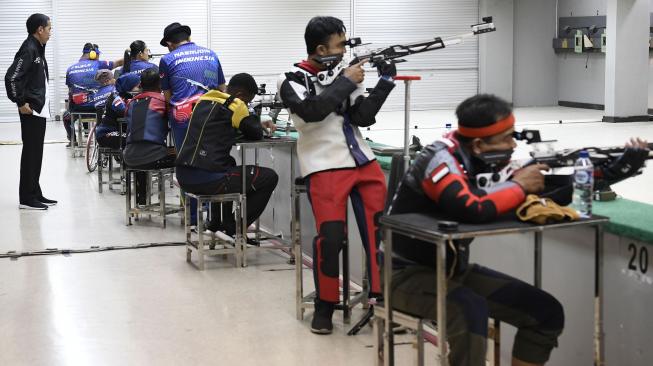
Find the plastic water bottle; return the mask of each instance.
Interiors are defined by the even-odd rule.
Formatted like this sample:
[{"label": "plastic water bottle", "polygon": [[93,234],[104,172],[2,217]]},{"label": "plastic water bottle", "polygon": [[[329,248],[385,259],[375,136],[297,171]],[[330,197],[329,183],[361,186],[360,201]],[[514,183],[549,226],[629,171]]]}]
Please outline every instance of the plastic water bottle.
[{"label": "plastic water bottle", "polygon": [[574,167],[574,180],[573,203],[573,208],[577,210],[582,217],[588,217],[591,215],[592,207],[593,185],[593,166],[587,151],[583,150],[576,161]]}]

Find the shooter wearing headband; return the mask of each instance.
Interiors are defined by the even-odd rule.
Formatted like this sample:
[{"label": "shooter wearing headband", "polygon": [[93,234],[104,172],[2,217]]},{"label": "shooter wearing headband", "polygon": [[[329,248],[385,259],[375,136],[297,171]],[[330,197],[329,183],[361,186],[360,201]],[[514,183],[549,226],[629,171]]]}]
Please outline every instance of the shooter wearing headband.
[{"label": "shooter wearing headband", "polygon": [[[389,214],[414,213],[436,213],[454,221],[480,224],[495,221],[499,216],[513,211],[523,203],[528,193],[539,193],[546,189],[542,171],[549,168],[540,163],[515,170],[509,178],[488,188],[480,188],[476,180],[477,175],[509,164],[512,152],[516,146],[514,135],[515,119],[510,106],[506,101],[491,95],[477,95],[464,101],[457,107],[458,129],[441,140],[426,146],[416,158],[400,184],[389,209]],[[512,365],[541,365],[547,361],[564,327],[564,315],[562,305],[551,295],[527,283],[485,267],[468,263],[471,239],[454,241],[452,247],[447,248],[446,271],[450,277],[448,282],[447,311],[451,350],[449,357],[452,365],[485,365],[488,317],[518,327],[514,342]],[[393,272],[393,307],[401,311],[428,319],[436,319],[435,278],[435,247],[419,240],[396,234],[393,237],[393,260],[397,270]],[[626,145],[628,150],[638,151],[646,147],[646,142],[637,139]],[[595,176],[606,175],[613,167],[597,168]]]}]

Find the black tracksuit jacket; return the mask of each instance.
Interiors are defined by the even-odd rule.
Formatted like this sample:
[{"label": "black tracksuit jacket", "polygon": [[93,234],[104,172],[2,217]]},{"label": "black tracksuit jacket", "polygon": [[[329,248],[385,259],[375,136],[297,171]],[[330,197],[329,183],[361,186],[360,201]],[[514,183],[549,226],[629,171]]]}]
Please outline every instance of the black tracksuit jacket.
[{"label": "black tracksuit jacket", "polygon": [[28,102],[32,109],[40,114],[45,103],[46,89],[46,79],[49,79],[49,75],[47,62],[45,58],[45,45],[41,45],[39,41],[32,35],[29,35],[23,43],[14,58],[13,64],[9,67],[5,76],[5,85],[7,93],[9,99],[20,107]]}]

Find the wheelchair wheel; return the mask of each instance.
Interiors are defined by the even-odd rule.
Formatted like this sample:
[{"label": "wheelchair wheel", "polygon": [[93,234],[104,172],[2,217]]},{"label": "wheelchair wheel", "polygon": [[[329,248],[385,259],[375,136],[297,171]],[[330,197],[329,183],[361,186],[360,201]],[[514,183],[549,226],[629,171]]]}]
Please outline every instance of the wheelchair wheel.
[{"label": "wheelchair wheel", "polygon": [[88,135],[86,146],[86,163],[88,172],[91,173],[95,171],[98,166],[98,151],[99,147],[96,140],[95,135],[95,127],[93,127]]}]

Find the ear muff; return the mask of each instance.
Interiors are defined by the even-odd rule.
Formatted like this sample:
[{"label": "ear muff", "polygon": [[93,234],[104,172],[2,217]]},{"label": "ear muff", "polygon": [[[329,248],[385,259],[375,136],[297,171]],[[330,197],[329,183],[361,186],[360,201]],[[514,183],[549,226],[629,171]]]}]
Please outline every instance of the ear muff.
[{"label": "ear muff", "polygon": [[97,52],[95,50],[91,50],[89,53],[89,59],[94,60],[96,60],[98,56]]}]

